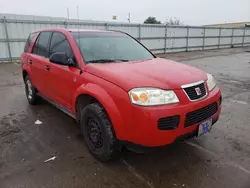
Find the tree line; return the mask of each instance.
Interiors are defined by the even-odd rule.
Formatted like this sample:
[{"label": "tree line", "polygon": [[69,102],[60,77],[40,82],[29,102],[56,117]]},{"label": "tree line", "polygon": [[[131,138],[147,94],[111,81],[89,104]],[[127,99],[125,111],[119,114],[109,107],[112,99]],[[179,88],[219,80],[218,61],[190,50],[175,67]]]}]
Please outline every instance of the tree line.
[{"label": "tree line", "polygon": [[158,24],[173,25],[183,25],[183,21],[182,23],[179,19],[174,18],[166,19],[167,20],[163,23],[160,22],[162,21],[159,21],[154,17],[149,16],[144,22],[144,24]]}]

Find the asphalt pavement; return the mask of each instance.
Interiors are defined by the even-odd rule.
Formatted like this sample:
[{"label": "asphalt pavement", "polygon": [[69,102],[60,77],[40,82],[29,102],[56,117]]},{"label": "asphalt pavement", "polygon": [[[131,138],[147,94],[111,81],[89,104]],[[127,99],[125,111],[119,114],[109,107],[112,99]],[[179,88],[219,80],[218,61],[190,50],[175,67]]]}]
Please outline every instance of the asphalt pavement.
[{"label": "asphalt pavement", "polygon": [[250,57],[250,53],[245,49],[237,49],[219,50],[170,54],[160,56],[197,67],[214,75],[222,91],[223,98],[221,115],[219,120],[214,126],[211,132],[199,138],[193,138],[185,141],[181,141],[145,154],[137,154],[128,151],[124,151],[121,159],[111,163],[102,163],[96,160],[89,154],[79,133],[79,126],[73,119],[44,101],[40,102],[37,106],[29,106],[25,96],[20,64],[0,64],[0,188],[36,188],[40,187],[81,188],[108,188],[181,188],[250,188]]}]

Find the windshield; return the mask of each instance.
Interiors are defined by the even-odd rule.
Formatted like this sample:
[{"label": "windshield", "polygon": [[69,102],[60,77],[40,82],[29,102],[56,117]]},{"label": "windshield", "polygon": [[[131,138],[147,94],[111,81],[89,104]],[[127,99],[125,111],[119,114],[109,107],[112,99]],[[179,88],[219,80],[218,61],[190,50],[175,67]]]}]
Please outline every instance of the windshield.
[{"label": "windshield", "polygon": [[135,40],[127,35],[122,33],[108,32],[95,32],[91,33],[83,32],[73,32],[72,34],[76,41],[84,59],[86,63],[101,63],[116,62],[120,62],[151,59],[155,57],[146,49]]}]

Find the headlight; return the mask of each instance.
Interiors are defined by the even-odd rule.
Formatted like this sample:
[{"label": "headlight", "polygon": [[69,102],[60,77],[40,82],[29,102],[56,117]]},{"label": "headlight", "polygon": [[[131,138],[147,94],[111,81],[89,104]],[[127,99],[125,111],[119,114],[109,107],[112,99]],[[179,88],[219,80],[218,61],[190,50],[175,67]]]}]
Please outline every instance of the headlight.
[{"label": "headlight", "polygon": [[214,78],[211,74],[207,74],[207,83],[209,91],[212,91],[215,87],[216,86],[216,82]]},{"label": "headlight", "polygon": [[146,106],[161,105],[165,104],[169,104],[178,103],[179,101],[174,91],[170,90],[165,90],[154,88],[136,88],[129,91],[129,96],[132,103],[137,105]]}]

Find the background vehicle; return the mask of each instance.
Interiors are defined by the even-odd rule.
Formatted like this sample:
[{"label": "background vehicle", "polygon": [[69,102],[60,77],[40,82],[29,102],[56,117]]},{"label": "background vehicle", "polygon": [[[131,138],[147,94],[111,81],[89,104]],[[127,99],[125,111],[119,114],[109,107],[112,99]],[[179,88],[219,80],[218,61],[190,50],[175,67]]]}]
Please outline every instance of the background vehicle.
[{"label": "background vehicle", "polygon": [[218,119],[221,108],[221,96],[220,91],[211,75],[197,69],[165,59],[157,58],[140,43],[125,33],[110,31],[73,30],[57,29],[49,29],[32,33],[29,37],[22,58],[23,77],[25,84],[27,98],[30,104],[35,104],[38,94],[80,122],[82,133],[89,151],[99,160],[107,161],[116,157],[119,153],[124,142],[149,147],[160,146],[172,143],[179,137],[187,135],[201,135],[209,131]]}]

